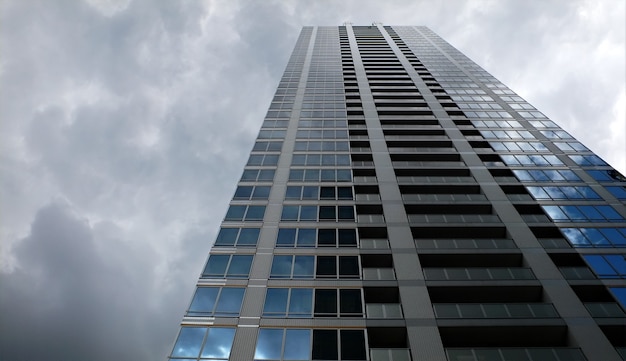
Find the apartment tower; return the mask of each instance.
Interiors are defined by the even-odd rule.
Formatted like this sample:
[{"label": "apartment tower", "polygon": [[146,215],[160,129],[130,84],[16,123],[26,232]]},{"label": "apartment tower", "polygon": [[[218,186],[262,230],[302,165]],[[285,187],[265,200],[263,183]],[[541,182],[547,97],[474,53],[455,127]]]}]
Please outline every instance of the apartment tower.
[{"label": "apartment tower", "polygon": [[169,360],[454,360],[626,360],[626,178],[536,109],[425,26],[345,26],[303,28],[282,77],[183,320]]}]

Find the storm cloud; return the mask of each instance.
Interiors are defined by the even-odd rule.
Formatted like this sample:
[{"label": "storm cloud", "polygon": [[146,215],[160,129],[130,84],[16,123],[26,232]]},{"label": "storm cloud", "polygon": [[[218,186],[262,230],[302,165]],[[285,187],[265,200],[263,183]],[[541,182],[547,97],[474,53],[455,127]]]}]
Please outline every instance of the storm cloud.
[{"label": "storm cloud", "polygon": [[626,169],[624,0],[592,1],[201,1],[94,0],[82,1],[17,0],[0,2],[0,213],[0,359],[7,360],[145,360],[164,359],[172,346],[180,321],[264,115],[299,32],[303,25],[369,24],[374,21],[400,25],[427,25],[624,173]]}]

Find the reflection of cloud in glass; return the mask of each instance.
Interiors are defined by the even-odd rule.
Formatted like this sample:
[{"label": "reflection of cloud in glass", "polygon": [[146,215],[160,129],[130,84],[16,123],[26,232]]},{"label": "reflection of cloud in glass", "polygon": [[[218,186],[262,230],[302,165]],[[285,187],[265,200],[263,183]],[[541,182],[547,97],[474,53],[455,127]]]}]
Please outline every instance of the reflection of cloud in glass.
[{"label": "reflection of cloud in glass", "polygon": [[291,268],[293,256],[285,256],[279,255],[281,256],[274,256],[271,272],[272,277],[289,277],[291,274]]},{"label": "reflection of cloud in glass", "polygon": [[312,308],[312,289],[295,289],[295,288],[291,290],[291,296],[289,310],[290,315],[303,315],[310,316]]},{"label": "reflection of cloud in glass", "polygon": [[313,276],[314,264],[314,256],[295,256],[294,273],[293,271],[294,277],[308,278]]},{"label": "reflection of cloud in glass", "polygon": [[253,257],[252,255],[233,255],[231,263],[228,270],[227,277],[247,277],[249,273]]},{"label": "reflection of cloud in glass", "polygon": [[580,230],[572,228],[561,228],[562,233],[563,233],[568,241],[575,247],[587,247],[588,243],[584,236],[580,231]]},{"label": "reflection of cloud in glass", "polygon": [[267,360],[280,359],[283,331],[282,329],[260,329],[254,358],[261,360]]},{"label": "reflection of cloud in glass", "polygon": [[172,356],[187,357],[197,357],[200,351],[200,349],[204,336],[206,332],[206,328],[200,327],[182,327],[177,341],[172,352]]},{"label": "reflection of cloud in glass", "polygon": [[266,297],[265,304],[263,313],[269,316],[280,316],[284,317],[287,304],[288,297],[288,293],[289,289],[285,288],[268,288],[266,293]]},{"label": "reflection of cloud in glass", "polygon": [[286,331],[285,349],[284,354],[284,359],[295,360],[308,360],[310,353],[310,330],[292,330],[294,329]]},{"label": "reflection of cloud in glass", "polygon": [[239,313],[245,289],[243,288],[223,288],[220,297],[216,310],[216,315],[234,315]]},{"label": "reflection of cloud in glass", "polygon": [[235,332],[235,328],[222,328],[214,327],[209,329],[209,333],[201,357],[219,358],[223,358],[227,359],[230,355]]},{"label": "reflection of cloud in glass", "polygon": [[209,313],[213,312],[214,307],[217,297],[220,288],[202,287],[197,289],[197,290],[190,307],[189,312],[204,312]]}]

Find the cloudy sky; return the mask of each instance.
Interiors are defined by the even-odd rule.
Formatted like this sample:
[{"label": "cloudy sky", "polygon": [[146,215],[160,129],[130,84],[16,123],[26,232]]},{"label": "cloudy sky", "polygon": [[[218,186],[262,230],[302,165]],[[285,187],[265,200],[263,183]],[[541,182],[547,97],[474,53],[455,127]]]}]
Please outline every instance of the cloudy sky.
[{"label": "cloudy sky", "polygon": [[162,360],[170,350],[180,321],[263,117],[302,25],[368,24],[377,21],[392,25],[427,25],[530,102],[622,172],[626,171],[625,112],[625,0],[561,1],[530,0],[456,1],[205,1],[89,0],[83,1],[7,0],[0,2],[0,298],[0,360]]}]

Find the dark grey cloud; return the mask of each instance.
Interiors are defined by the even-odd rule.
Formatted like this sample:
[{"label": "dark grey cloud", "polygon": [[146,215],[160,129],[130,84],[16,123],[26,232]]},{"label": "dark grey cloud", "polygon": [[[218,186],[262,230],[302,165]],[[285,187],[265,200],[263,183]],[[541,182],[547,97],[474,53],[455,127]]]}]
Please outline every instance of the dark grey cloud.
[{"label": "dark grey cloud", "polygon": [[624,143],[624,2],[570,1],[400,1],[383,3],[379,1],[262,1],[183,2],[136,0],[84,1],[13,0],[0,2],[0,187],[0,314],[0,358],[13,360],[162,359],[171,347],[178,325],[272,95],[302,25],[368,24],[374,21],[403,25],[423,24],[429,26],[622,170],[626,167]]},{"label": "dark grey cloud", "polygon": [[[19,269],[10,274],[0,274],[0,305],[3,315],[1,325],[0,357],[4,360],[73,360],[150,359],[166,353],[175,335],[171,326],[179,320],[181,312],[163,313],[163,309],[181,309],[187,301],[174,295],[190,286],[192,282],[180,283],[158,278],[153,262],[156,257],[155,251],[124,239],[124,230],[109,222],[90,223],[76,214],[67,205],[51,204],[38,211],[29,235],[15,247],[14,252],[19,261]],[[191,249],[198,246],[192,234],[185,242],[190,249],[183,254],[186,258],[198,263],[198,255]]]}]

